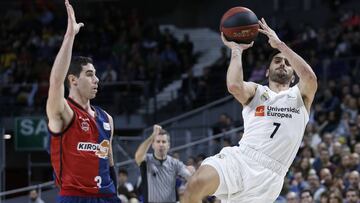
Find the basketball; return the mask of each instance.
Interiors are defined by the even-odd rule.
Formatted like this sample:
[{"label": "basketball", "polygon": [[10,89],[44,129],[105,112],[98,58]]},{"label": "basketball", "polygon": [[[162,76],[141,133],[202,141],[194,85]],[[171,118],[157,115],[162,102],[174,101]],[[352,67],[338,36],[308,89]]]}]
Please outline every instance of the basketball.
[{"label": "basketball", "polygon": [[225,12],[221,19],[220,26],[220,32],[223,32],[225,37],[229,41],[233,41],[239,43],[245,43],[247,44],[252,42],[257,37],[259,28],[258,19],[255,13],[249,9],[245,7],[234,7]]}]

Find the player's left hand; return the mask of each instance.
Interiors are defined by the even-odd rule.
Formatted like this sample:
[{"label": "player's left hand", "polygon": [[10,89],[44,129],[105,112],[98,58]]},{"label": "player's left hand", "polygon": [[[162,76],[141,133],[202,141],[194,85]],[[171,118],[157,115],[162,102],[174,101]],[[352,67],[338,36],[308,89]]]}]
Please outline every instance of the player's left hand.
[{"label": "player's left hand", "polygon": [[265,34],[269,39],[268,41],[271,46],[272,47],[277,49],[282,42],[278,37],[274,30],[271,29],[267,24],[264,18],[262,18],[262,19],[258,21],[259,25],[260,25],[261,29],[259,27],[259,32]]},{"label": "player's left hand", "polygon": [[85,26],[84,25],[83,23],[78,23],[76,22],[75,13],[73,8],[69,2],[69,0],[65,0],[65,4],[68,16],[68,22],[66,34],[67,32],[67,34],[75,36],[79,31],[81,27]]},{"label": "player's left hand", "polygon": [[223,31],[221,34],[221,38],[225,46],[226,46],[232,50],[240,50],[242,53],[242,51],[247,49],[253,46],[254,42],[254,41],[249,44],[241,44],[231,41],[226,40],[226,38],[224,36]]}]

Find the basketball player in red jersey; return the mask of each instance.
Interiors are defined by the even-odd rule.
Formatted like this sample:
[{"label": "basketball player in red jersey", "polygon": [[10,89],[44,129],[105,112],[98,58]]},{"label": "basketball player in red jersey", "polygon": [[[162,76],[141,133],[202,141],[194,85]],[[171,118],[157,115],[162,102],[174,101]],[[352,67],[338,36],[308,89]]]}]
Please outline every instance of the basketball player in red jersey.
[{"label": "basketball player in red jersey", "polygon": [[[112,154],[113,118],[99,107],[90,105],[90,100],[96,96],[99,80],[96,76],[96,71],[90,58],[84,57],[76,57],[72,58],[72,49],[76,34],[84,24],[76,22],[74,11],[68,0],[65,0],[65,5],[67,10],[68,22],[66,33],[62,45],[53,65],[50,77],[48,98],[46,106],[47,117],[49,121],[48,126],[51,137],[51,145],[50,149],[51,161],[56,177],[56,182],[60,190],[57,202],[63,203],[72,202],[70,203],[83,202],[91,203],[102,202],[107,202],[111,203],[120,202],[116,194],[116,176]],[[65,79],[69,90],[69,95],[67,99],[64,98],[64,83]]]}]

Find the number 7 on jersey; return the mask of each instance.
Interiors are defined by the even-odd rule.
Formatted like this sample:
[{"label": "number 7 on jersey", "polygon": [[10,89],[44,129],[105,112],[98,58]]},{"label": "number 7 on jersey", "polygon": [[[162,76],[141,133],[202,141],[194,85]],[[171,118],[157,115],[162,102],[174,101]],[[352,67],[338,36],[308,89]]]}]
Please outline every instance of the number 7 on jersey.
[{"label": "number 7 on jersey", "polygon": [[270,137],[271,138],[273,138],[276,133],[278,130],[281,124],[279,123],[275,122],[272,124],[276,127],[275,128]]}]

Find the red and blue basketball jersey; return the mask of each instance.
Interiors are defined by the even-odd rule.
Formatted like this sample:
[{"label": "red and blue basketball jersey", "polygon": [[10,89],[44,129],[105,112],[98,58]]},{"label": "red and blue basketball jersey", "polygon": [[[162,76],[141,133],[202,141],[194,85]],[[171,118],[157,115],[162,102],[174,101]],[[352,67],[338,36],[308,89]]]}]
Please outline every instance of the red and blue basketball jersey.
[{"label": "red and blue basketball jersey", "polygon": [[60,195],[69,196],[85,196],[104,197],[116,194],[116,189],[110,176],[108,155],[110,148],[111,129],[108,117],[104,111],[98,107],[92,107],[96,113],[94,119],[89,113],[73,100],[69,97],[68,104],[74,112],[72,120],[66,129],[59,133],[51,133],[51,144],[50,149],[51,161],[56,177],[56,183],[60,188]]}]

